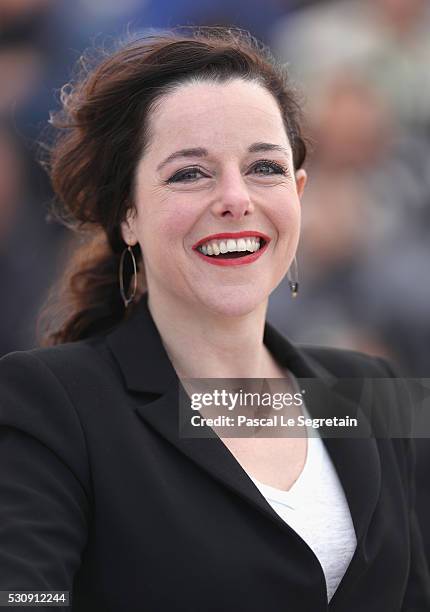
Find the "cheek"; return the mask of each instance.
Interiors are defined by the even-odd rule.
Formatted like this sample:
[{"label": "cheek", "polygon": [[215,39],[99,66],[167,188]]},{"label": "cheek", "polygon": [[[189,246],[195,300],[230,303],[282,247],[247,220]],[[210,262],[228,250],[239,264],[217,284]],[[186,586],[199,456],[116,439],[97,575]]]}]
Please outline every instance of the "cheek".
[{"label": "cheek", "polygon": [[274,203],[275,205],[270,207],[270,214],[273,223],[278,230],[280,239],[284,238],[291,239],[295,237],[300,232],[301,218],[301,211],[300,202],[297,196],[290,195],[290,197],[280,199]]},{"label": "cheek", "polygon": [[164,211],[164,213],[159,216],[157,229],[160,235],[168,237],[169,243],[175,250],[177,252],[178,247],[183,243],[196,220],[196,216],[192,212],[190,207],[183,207],[180,209],[176,207],[173,209]]},{"label": "cheek", "polygon": [[148,211],[144,211],[139,220],[139,231],[142,243],[147,245],[153,253],[173,254],[177,257],[181,246],[186,238],[196,220],[196,214],[192,211],[191,206],[179,205],[177,202],[175,206],[164,205],[155,210]]}]

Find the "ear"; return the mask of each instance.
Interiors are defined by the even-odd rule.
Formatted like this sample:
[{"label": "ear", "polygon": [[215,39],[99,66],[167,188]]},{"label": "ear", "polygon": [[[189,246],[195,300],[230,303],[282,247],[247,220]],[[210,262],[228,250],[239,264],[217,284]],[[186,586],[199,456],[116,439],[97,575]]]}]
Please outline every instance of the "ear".
[{"label": "ear", "polygon": [[303,169],[299,169],[295,174],[296,186],[299,197],[301,200],[304,190],[307,180],[307,174],[305,170]]},{"label": "ear", "polygon": [[133,246],[138,242],[137,237],[135,231],[135,209],[129,208],[126,213],[126,219],[120,223],[121,230],[121,234],[123,239],[128,245]]}]

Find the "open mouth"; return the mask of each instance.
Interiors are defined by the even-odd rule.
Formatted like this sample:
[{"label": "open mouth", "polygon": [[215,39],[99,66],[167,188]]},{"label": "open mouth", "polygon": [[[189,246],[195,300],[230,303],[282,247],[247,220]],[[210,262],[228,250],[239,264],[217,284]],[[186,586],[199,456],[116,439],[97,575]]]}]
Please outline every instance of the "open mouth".
[{"label": "open mouth", "polygon": [[236,250],[224,252],[219,251],[217,252],[213,249],[208,253],[207,248],[198,247],[199,252],[203,254],[204,256],[209,258],[224,259],[236,259],[248,256],[253,253],[257,252],[265,246],[266,242],[264,239],[260,239],[255,245],[249,246],[242,250],[238,251]]},{"label": "open mouth", "polygon": [[205,261],[210,264],[214,264],[220,266],[235,266],[254,263],[266,251],[271,238],[262,232],[250,230],[252,231],[232,232],[228,232],[213,234],[201,240],[192,247],[195,253]]}]

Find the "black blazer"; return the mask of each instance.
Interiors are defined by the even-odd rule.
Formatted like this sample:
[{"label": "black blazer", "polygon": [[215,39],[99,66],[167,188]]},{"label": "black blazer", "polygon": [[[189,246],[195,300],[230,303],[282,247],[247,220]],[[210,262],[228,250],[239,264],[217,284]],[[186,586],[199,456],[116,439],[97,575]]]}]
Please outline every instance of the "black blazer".
[{"label": "black blazer", "polygon": [[[192,439],[178,436],[178,378],[168,358],[144,297],[131,317],[111,330],[87,340],[48,348],[11,353],[0,360],[0,590],[70,590],[75,612],[295,612],[347,611],[352,612],[430,611],[428,578],[412,503],[410,441],[376,438],[324,440],[346,493],[358,541],[355,556],[328,607],[322,567],[308,545],[274,512],[220,439]],[[321,348],[297,348],[266,323],[264,341],[277,360],[297,376],[318,378],[335,413],[350,409],[354,402],[332,389],[336,377],[392,377],[384,361],[352,352]],[[378,403],[380,410],[397,399],[391,386]],[[311,415],[318,412],[318,396],[306,404]]]}]

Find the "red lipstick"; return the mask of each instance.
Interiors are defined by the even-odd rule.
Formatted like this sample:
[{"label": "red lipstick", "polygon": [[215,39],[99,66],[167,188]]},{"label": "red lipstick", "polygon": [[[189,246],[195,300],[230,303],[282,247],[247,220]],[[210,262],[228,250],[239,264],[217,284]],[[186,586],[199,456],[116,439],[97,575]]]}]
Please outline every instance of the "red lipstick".
[{"label": "red lipstick", "polygon": [[[242,231],[240,232],[228,232],[212,234],[198,241],[192,248],[197,255],[205,261],[213,265],[224,266],[235,266],[249,264],[257,260],[266,250],[270,241],[270,237],[260,232],[254,231]],[[212,240],[231,239],[237,239],[252,236],[259,237],[264,241],[264,245],[259,248],[259,250],[244,256],[233,258],[220,259],[219,256],[208,256],[199,251],[198,247]]]}]

